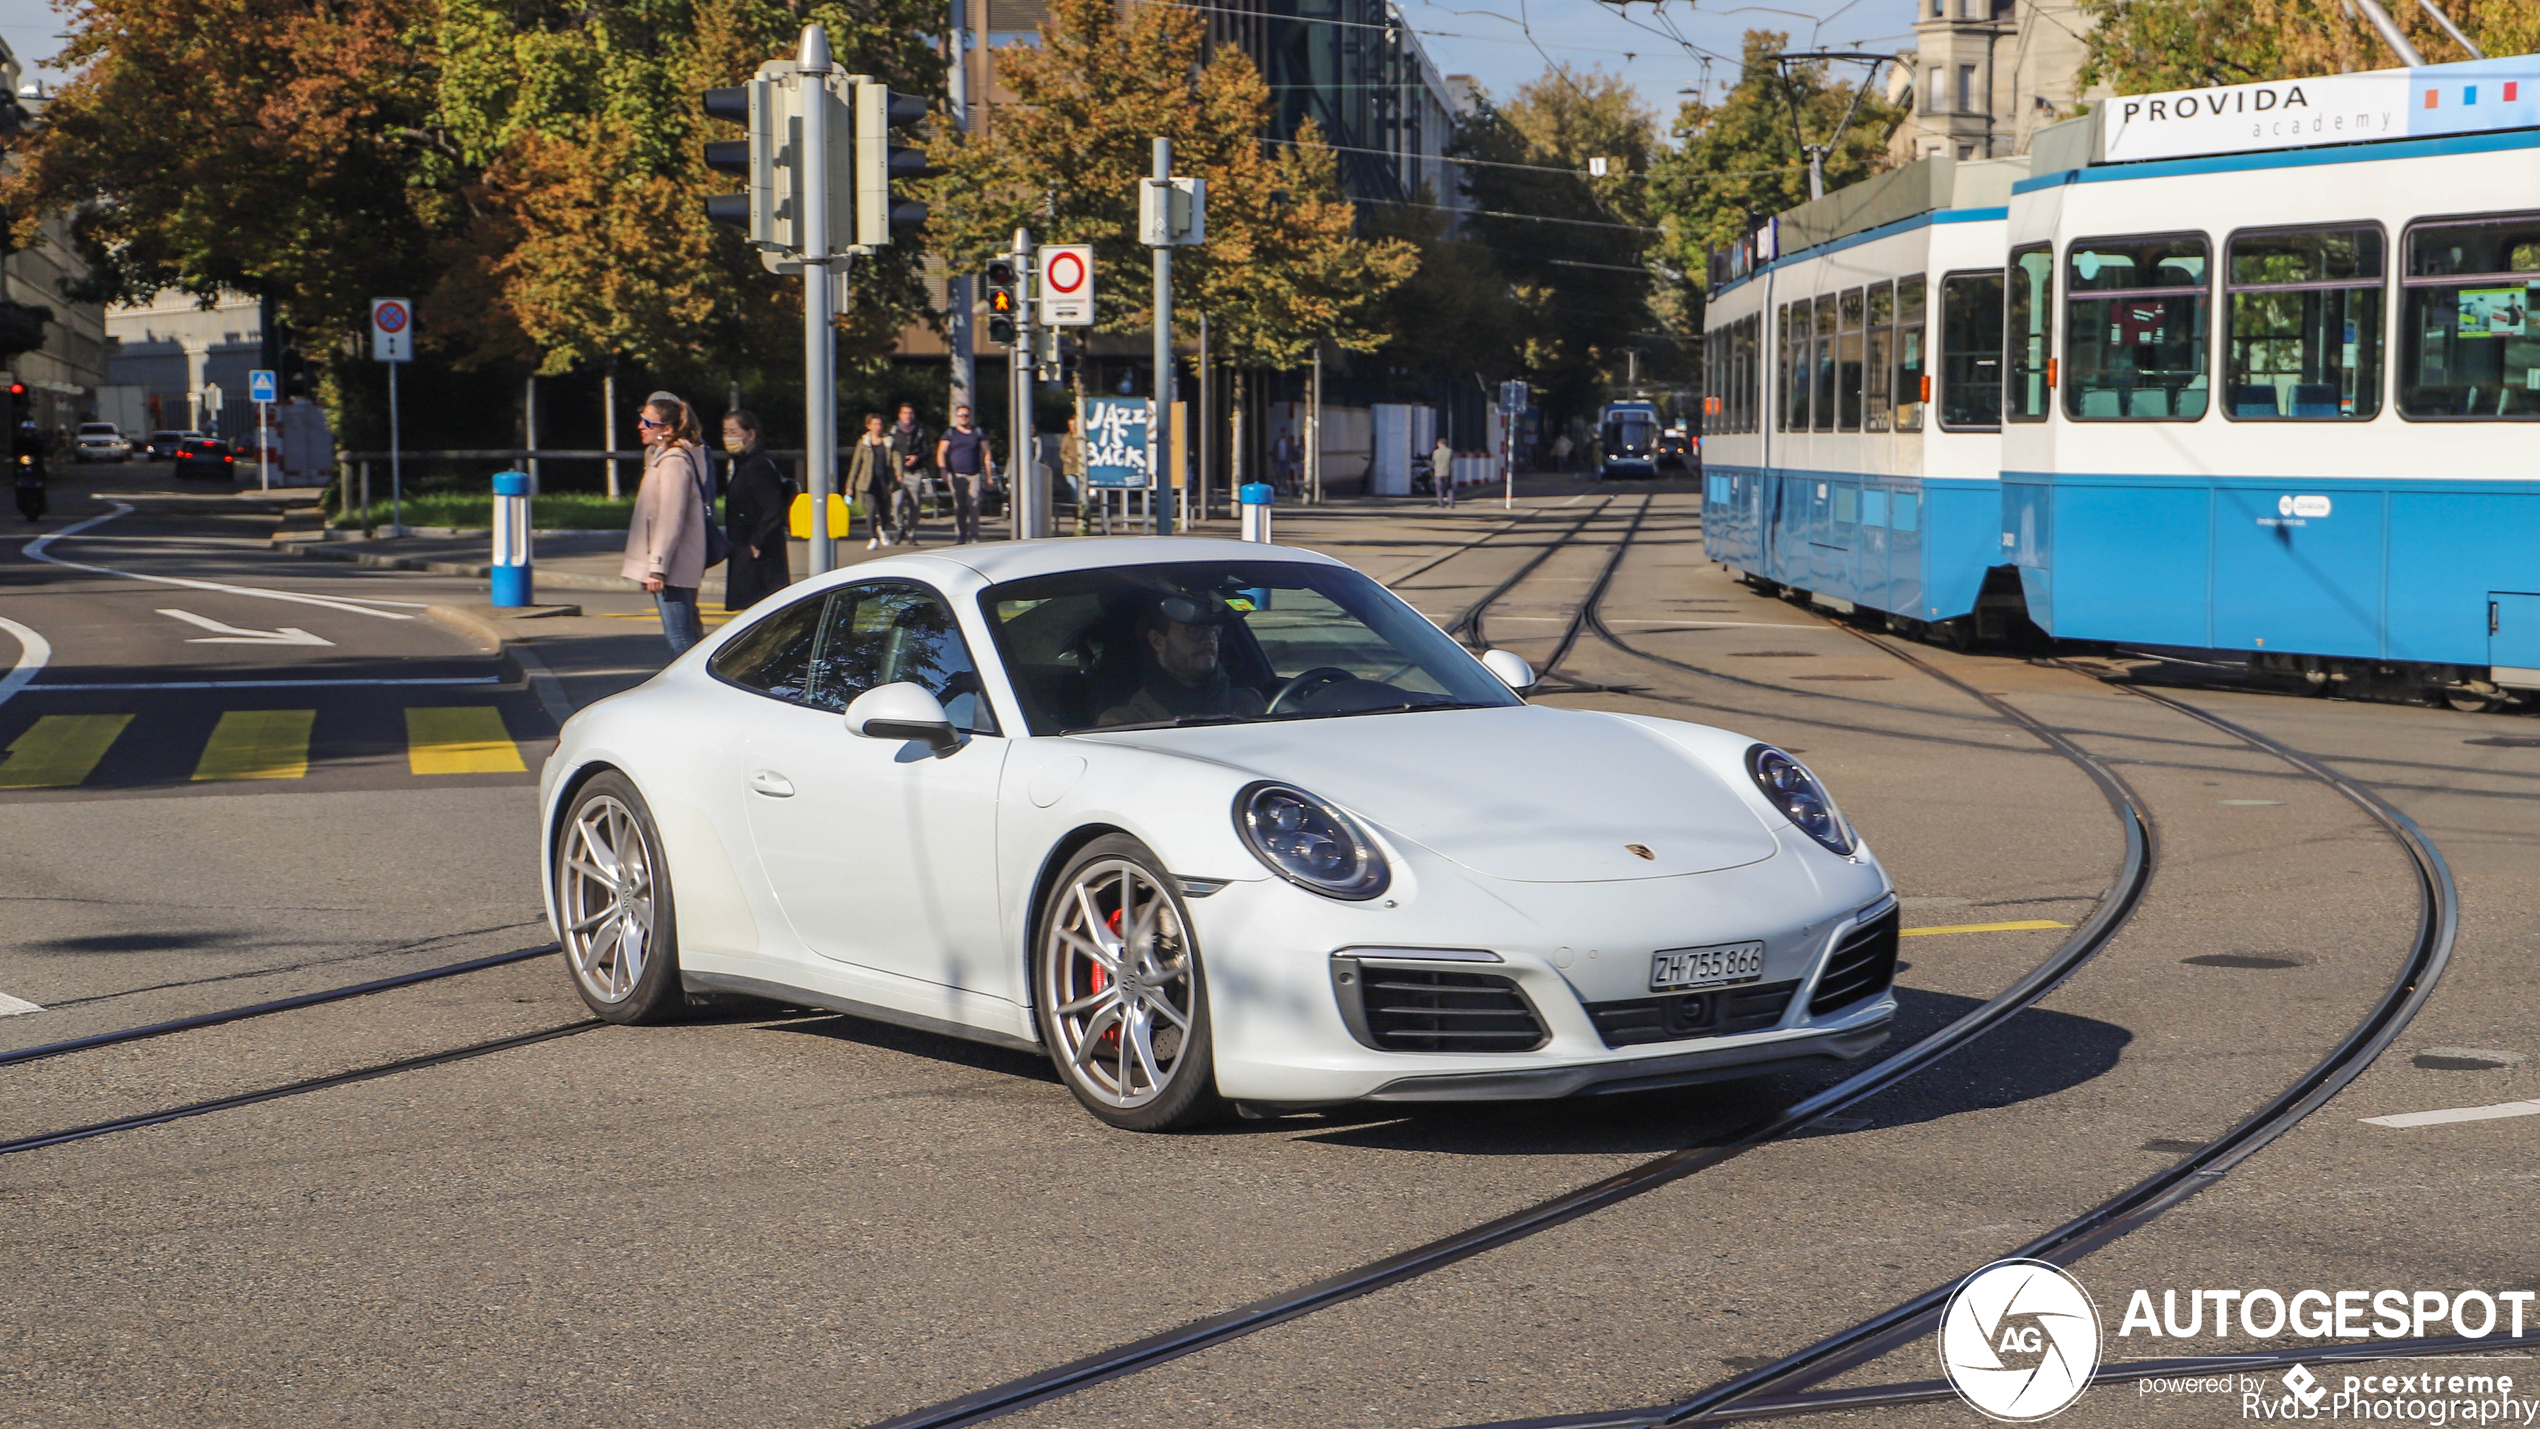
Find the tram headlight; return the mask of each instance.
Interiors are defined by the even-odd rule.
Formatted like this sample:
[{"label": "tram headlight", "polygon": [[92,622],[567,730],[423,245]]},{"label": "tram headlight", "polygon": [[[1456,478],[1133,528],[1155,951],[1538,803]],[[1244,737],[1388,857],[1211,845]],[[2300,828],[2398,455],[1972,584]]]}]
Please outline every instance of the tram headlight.
[{"label": "tram headlight", "polygon": [[1264,782],[1247,786],[1235,800],[1234,822],[1246,846],[1274,873],[1314,892],[1343,900],[1360,901],[1380,896],[1390,884],[1390,870],[1384,855],[1362,828],[1344,812],[1306,792],[1284,785]]},{"label": "tram headlight", "polygon": [[1746,763],[1751,776],[1767,800],[1804,833],[1836,854],[1848,856],[1857,849],[1857,839],[1820,781],[1793,757],[1771,746],[1758,743],[1747,750]]}]

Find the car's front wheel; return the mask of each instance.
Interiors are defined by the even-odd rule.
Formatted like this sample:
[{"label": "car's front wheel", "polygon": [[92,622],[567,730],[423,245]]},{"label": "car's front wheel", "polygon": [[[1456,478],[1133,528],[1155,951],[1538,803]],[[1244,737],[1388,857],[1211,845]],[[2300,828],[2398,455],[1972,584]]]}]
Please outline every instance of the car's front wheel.
[{"label": "car's front wheel", "polygon": [[671,883],[648,807],[629,781],[613,770],[596,775],[577,791],[556,838],[553,872],[558,932],[578,992],[596,1015],[615,1024],[665,1022],[685,1008],[685,994],[679,973]]},{"label": "car's front wheel", "polygon": [[1113,1126],[1136,1131],[1175,1131],[1203,1124],[1223,1114],[1214,1084],[1212,1040],[1202,960],[1178,891],[1153,855],[1135,839],[1116,835],[1098,839],[1078,852],[1055,882],[1042,910],[1035,960],[1035,1004],[1043,1040],[1061,1077],[1087,1110]]}]

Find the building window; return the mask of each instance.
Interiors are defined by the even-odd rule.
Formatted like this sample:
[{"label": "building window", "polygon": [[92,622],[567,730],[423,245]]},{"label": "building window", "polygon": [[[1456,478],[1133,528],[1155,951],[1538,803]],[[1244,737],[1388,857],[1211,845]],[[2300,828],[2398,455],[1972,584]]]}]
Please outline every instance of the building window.
[{"label": "building window", "polygon": [[1999,368],[2004,331],[2003,312],[2004,275],[1999,272],[1951,274],[1943,279],[1940,339],[1940,424],[1944,430],[1998,430],[2004,386]]},{"label": "building window", "polygon": [[2061,375],[2066,416],[2078,420],[2197,420],[2205,414],[2209,397],[2206,360],[2209,247],[2201,234],[2081,241],[2067,249],[2067,353],[2071,366]]},{"label": "building window", "polygon": [[1918,432],[1923,429],[1926,392],[1926,312],[1927,298],[1924,274],[1915,274],[1898,280],[1896,291],[1896,313],[1893,346],[1896,369],[1895,389],[1895,429],[1900,432]]},{"label": "building window", "polygon": [[1937,113],[1943,110],[1945,102],[1943,87],[1944,69],[1940,66],[1930,66],[1928,83],[1925,92],[1923,107],[1927,113]]},{"label": "building window", "polygon": [[2000,412],[2012,422],[2045,421],[2049,412],[2053,256],[2049,245],[2037,245],[2016,250],[2011,254],[2005,310],[2003,393]]},{"label": "building window", "polygon": [[2410,418],[2525,419],[2540,417],[2540,325],[2530,313],[2540,294],[2540,213],[2471,223],[2426,224],[2409,232],[2403,294],[2399,411]]},{"label": "building window", "polygon": [[2369,419],[2378,414],[2385,240],[2376,226],[2235,235],[2231,241],[2228,272],[2230,321],[2224,414],[2232,419]]},{"label": "building window", "polygon": [[1977,89],[1976,82],[1977,66],[1970,64],[1958,66],[1957,77],[1957,110],[1961,113],[1972,113],[1977,111],[1976,97]]}]

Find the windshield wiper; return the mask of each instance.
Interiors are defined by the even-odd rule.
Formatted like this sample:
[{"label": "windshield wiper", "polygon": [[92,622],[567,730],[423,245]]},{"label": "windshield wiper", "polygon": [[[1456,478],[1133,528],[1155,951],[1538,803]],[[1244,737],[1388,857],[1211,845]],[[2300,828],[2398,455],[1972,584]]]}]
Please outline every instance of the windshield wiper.
[{"label": "windshield wiper", "polygon": [[1147,731],[1151,730],[1251,722],[1255,718],[1234,714],[1208,714],[1204,715],[1190,715],[1163,720],[1078,727],[1064,731],[1069,734]]},{"label": "windshield wiper", "polygon": [[1410,702],[1308,714],[1306,718],[1334,718],[1373,714],[1494,708],[1506,707],[1493,703],[1444,701],[1440,702]]}]

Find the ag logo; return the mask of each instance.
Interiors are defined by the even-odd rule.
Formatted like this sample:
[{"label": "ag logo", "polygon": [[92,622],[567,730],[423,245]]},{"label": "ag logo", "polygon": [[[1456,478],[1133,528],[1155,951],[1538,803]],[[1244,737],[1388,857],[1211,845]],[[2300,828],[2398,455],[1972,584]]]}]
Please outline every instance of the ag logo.
[{"label": "ag logo", "polygon": [[2303,1409],[2315,1409],[2321,1399],[2326,1396],[2327,1390],[2306,1366],[2297,1364],[2283,1378],[2283,1382],[2291,1392],[2291,1399],[2298,1402]]},{"label": "ag logo", "polygon": [[2101,1327],[2095,1308],[2080,1284],[2058,1267],[2039,1261],[2017,1259],[1997,1262],[1968,1277],[1951,1297],[1943,1316],[1939,1348],[1944,1370],[1952,1386],[1971,1407],[1998,1421],[2029,1422],[2054,1417],[2075,1402],[2087,1388],[2100,1359]]}]

